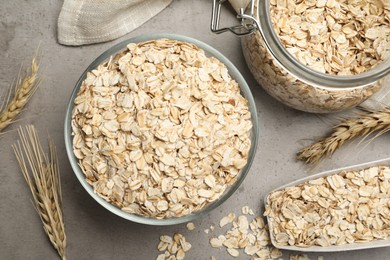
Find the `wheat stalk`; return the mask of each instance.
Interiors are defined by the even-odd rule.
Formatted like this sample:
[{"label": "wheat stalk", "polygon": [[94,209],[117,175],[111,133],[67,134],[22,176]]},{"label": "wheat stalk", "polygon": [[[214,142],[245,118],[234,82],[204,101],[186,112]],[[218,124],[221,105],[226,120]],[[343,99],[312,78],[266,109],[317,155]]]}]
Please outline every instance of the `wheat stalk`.
[{"label": "wheat stalk", "polygon": [[11,88],[15,88],[15,93],[11,100],[9,96],[6,101],[1,107],[0,112],[0,132],[14,121],[15,119],[22,111],[39,85],[39,79],[38,74],[39,68],[39,64],[35,55],[32,60],[30,69],[23,78],[18,77],[15,83]]},{"label": "wheat stalk", "polygon": [[304,148],[297,153],[297,158],[309,164],[313,164],[317,163],[326,156],[330,156],[347,141],[357,137],[361,137],[365,138],[375,132],[379,131],[377,136],[390,130],[390,107],[387,107],[379,111],[369,110],[362,110],[358,117],[344,120],[333,128],[333,132],[329,136],[314,143]]},{"label": "wheat stalk", "polygon": [[24,130],[21,126],[18,130],[20,139],[12,146],[23,175],[32,194],[35,207],[43,224],[43,227],[51,242],[62,259],[66,259],[65,249],[66,247],[66,238],[63,219],[61,190],[58,163],[54,143],[49,139],[49,157],[44,153],[38,138],[37,132],[33,126],[29,125]]}]

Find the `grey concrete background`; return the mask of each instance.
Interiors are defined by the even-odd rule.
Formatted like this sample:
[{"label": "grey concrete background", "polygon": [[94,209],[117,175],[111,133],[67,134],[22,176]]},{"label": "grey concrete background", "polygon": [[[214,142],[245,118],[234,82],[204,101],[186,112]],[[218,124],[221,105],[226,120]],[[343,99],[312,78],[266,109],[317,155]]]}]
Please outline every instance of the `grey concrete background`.
[{"label": "grey concrete background", "polygon": [[[56,24],[62,1],[36,0],[16,0],[12,1],[0,0],[0,93],[6,90],[18,73],[21,63],[28,64],[37,47],[41,42],[43,82],[18,122],[5,134],[0,137],[0,259],[56,259],[57,255],[47,239],[31,202],[30,195],[11,149],[11,145],[17,140],[16,126],[31,123],[39,129],[43,141],[48,134],[53,138],[58,150],[60,161],[66,229],[68,240],[67,259],[155,259],[158,254],[156,247],[161,234],[183,233],[193,246],[187,255],[187,259],[209,259],[213,254],[218,259],[230,259],[226,251],[211,248],[208,243],[209,237],[222,232],[218,227],[213,233],[205,234],[203,230],[213,225],[217,225],[221,217],[232,211],[239,213],[242,206],[248,205],[261,215],[263,197],[269,191],[287,182],[306,176],[311,172],[315,172],[372,161],[390,156],[389,149],[390,135],[386,134],[365,145],[354,143],[343,148],[331,159],[327,160],[313,171],[295,159],[295,154],[300,148],[328,132],[330,127],[345,113],[334,115],[317,115],[300,112],[289,108],[279,103],[266,94],[254,80],[247,68],[241,52],[239,39],[231,34],[214,35],[208,30],[211,10],[211,0],[192,1],[188,0],[176,0],[160,14],[131,33],[113,42],[81,47],[67,47],[59,45],[56,41]],[[209,214],[195,221],[196,228],[193,232],[187,231],[184,224],[175,226],[157,227],[136,224],[120,218],[107,211],[92,199],[81,186],[73,173],[65,153],[63,133],[63,124],[67,103],[74,85],[84,69],[101,53],[117,42],[136,35],[157,32],[177,33],[193,37],[212,45],[224,54],[237,66],[249,83],[256,101],[260,123],[260,138],[254,165],[246,179],[237,192],[221,206]],[[390,248],[324,254],[308,254],[313,259],[320,255],[327,259],[389,259]],[[234,21],[232,14],[227,14],[225,20],[228,24]],[[284,251],[284,258],[288,258],[291,252]],[[239,259],[250,259],[245,255],[241,255]]]}]

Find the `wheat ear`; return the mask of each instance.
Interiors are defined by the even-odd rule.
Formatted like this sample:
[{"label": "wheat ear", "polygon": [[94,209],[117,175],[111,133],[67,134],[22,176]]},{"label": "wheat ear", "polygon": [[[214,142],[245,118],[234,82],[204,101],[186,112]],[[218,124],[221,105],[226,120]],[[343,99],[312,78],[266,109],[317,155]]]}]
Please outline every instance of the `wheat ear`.
[{"label": "wheat ear", "polygon": [[333,132],[327,137],[316,142],[304,148],[297,153],[297,158],[309,164],[313,164],[317,163],[326,156],[330,156],[347,141],[357,137],[366,137],[379,130],[379,134],[382,134],[390,130],[390,107],[387,107],[380,111],[368,110],[362,110],[358,117],[344,120],[338,125],[333,128]]},{"label": "wheat ear", "polygon": [[30,69],[23,78],[18,77],[14,86],[15,90],[14,96],[9,100],[6,103],[0,111],[0,132],[14,121],[16,117],[20,114],[27,103],[37,88],[39,84],[39,79],[38,74],[39,68],[39,64],[35,55],[32,60]]},{"label": "wheat ear", "polygon": [[49,157],[44,153],[38,138],[37,132],[33,125],[28,125],[24,130],[21,126],[18,130],[20,139],[12,146],[23,175],[32,194],[34,205],[42,221],[44,230],[48,236],[52,244],[55,248],[62,259],[66,259],[65,248],[66,250],[66,239],[62,209],[62,199],[58,163],[54,143],[49,139]]}]

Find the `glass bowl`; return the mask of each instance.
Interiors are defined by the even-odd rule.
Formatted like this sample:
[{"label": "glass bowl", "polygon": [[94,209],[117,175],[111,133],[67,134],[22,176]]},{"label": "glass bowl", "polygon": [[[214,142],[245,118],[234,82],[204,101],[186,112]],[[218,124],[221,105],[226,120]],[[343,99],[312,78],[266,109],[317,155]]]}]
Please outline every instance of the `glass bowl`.
[{"label": "glass bowl", "polygon": [[[83,73],[77,83],[71,95],[67,109],[65,118],[64,135],[67,154],[72,168],[77,178],[85,189],[98,203],[111,212],[123,218],[134,222],[151,225],[171,225],[188,222],[208,213],[226,201],[238,188],[245,178],[248,173],[254,158],[258,140],[259,129],[258,122],[257,112],[253,96],[244,78],[235,66],[221,53],[212,47],[198,40],[184,36],[169,34],[148,34],[139,36],[123,41],[107,50],[92,62]],[[235,183],[226,189],[224,193],[214,202],[210,203],[200,210],[184,216],[175,218],[157,219],[134,214],[128,213],[108,202],[96,194],[90,184],[86,181],[85,176],[78,164],[78,160],[73,153],[71,119],[72,121],[72,112],[74,105],[74,100],[86,76],[87,72],[91,71],[117,53],[123,51],[129,43],[135,43],[160,39],[164,38],[192,43],[204,50],[207,56],[213,56],[222,62],[227,68],[232,78],[236,80],[240,87],[242,95],[248,100],[248,104],[251,114],[251,119],[253,126],[251,132],[251,145],[247,164],[240,172]]]}]

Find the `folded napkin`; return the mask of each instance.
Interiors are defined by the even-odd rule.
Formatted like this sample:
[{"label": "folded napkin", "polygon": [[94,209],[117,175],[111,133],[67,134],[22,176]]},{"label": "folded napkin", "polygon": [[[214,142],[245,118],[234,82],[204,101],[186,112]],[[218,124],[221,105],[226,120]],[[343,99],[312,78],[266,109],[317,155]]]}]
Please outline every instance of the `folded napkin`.
[{"label": "folded napkin", "polygon": [[58,43],[66,45],[80,45],[104,42],[118,38],[126,34],[135,29],[157,14],[172,2],[172,0],[64,0],[58,21]]}]

